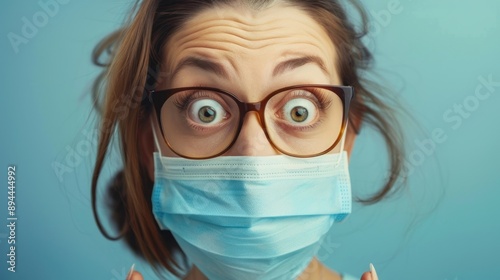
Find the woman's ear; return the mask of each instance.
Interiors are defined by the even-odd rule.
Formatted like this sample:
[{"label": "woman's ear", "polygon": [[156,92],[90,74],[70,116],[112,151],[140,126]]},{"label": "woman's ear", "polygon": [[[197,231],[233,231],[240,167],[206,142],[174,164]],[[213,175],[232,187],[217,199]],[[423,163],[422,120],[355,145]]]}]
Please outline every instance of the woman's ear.
[{"label": "woman's ear", "polygon": [[154,182],[154,166],[153,155],[155,148],[150,118],[146,118],[139,127],[138,132],[138,145],[139,145],[138,149],[140,154],[139,158],[141,166],[145,167],[150,180]]}]

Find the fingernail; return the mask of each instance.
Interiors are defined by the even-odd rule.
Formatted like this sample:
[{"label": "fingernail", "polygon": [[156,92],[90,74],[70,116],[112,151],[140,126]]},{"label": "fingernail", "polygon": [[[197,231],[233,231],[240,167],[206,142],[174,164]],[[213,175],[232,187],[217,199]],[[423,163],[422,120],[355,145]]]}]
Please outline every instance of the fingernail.
[{"label": "fingernail", "polygon": [[135,262],[131,267],[128,273],[127,278],[126,280],[130,280],[132,276],[133,271],[134,271],[135,266]]},{"label": "fingernail", "polygon": [[378,277],[375,269],[372,263],[371,262],[369,266],[372,277],[372,280],[378,280]]}]

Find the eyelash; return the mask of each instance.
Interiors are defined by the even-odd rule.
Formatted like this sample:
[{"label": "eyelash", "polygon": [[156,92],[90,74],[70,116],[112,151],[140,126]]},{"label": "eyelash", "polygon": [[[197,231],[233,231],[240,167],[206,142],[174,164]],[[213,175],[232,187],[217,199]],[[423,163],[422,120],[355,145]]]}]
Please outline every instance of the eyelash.
[{"label": "eyelash", "polygon": [[[193,94],[183,96],[178,98],[174,100],[174,104],[178,109],[182,111],[186,111],[191,101],[200,97],[205,97],[209,96],[207,94],[203,95],[202,96],[203,91],[198,91]],[[207,86],[199,84],[197,84],[193,87],[207,87]]]},{"label": "eyelash", "polygon": [[[200,97],[206,97],[210,96],[206,94],[204,95],[203,96],[203,91],[199,91],[194,94],[184,96],[179,99],[174,100],[174,104],[178,109],[182,111],[186,111],[191,101]],[[309,89],[309,91],[316,99],[320,110],[323,111],[328,108],[331,104],[331,100],[327,100],[327,98],[318,92],[314,89]],[[200,84],[198,84],[194,86],[197,87],[208,87],[208,86]],[[293,96],[300,96],[302,95],[297,94]],[[308,96],[303,96],[306,97]]]},{"label": "eyelash", "polygon": [[297,97],[302,96],[310,99],[319,105],[319,109],[322,111],[323,111],[328,108],[331,104],[331,100],[327,100],[327,98],[323,95],[318,92],[317,89],[307,89],[307,91],[311,93],[314,97],[316,100],[316,101],[309,97],[310,96],[305,96],[298,94],[294,94],[293,97]]}]

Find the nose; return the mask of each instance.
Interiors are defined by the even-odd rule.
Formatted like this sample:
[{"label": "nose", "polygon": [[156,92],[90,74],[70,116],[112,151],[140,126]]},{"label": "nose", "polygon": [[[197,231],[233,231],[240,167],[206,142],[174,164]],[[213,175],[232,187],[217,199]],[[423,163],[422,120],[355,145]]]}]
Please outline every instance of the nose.
[{"label": "nose", "polygon": [[264,121],[260,119],[258,113],[253,111],[249,111],[245,116],[241,130],[234,145],[224,154],[230,156],[264,156],[277,155],[278,153],[273,147],[266,137],[263,127],[260,123]]}]

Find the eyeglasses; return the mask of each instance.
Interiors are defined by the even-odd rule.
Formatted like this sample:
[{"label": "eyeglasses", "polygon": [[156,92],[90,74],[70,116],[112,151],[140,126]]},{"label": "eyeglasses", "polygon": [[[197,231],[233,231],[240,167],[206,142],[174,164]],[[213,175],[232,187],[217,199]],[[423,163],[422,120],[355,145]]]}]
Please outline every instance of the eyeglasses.
[{"label": "eyeglasses", "polygon": [[164,141],[173,152],[182,157],[192,159],[205,159],[220,156],[230,149],[237,139],[243,125],[244,119],[247,113],[253,111],[258,113],[259,121],[270,144],[277,150],[284,154],[295,157],[313,157],[328,153],[335,148],[341,139],[347,124],[349,106],[354,94],[353,88],[349,86],[311,85],[296,85],[283,88],[270,93],[262,101],[254,103],[244,103],[233,94],[216,88],[206,87],[188,87],[149,92],[149,100],[154,106]]}]

